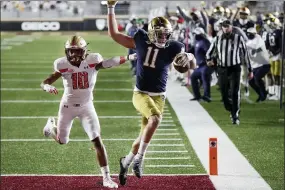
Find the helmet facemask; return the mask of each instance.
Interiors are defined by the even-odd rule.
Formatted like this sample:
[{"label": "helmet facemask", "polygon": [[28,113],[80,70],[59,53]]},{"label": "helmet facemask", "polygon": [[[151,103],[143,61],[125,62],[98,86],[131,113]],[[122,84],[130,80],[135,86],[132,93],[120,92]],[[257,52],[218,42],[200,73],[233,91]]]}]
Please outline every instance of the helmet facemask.
[{"label": "helmet facemask", "polygon": [[87,44],[85,40],[82,37],[78,36],[73,36],[71,39],[66,42],[65,47],[65,53],[68,60],[72,65],[78,65],[86,58],[87,54]]},{"label": "helmet facemask", "polygon": [[86,54],[87,50],[86,48],[82,49],[84,48],[67,48],[65,51],[68,61],[72,64],[78,65],[79,64],[86,58]]},{"label": "helmet facemask", "polygon": [[172,34],[172,33],[169,29],[163,28],[159,28],[161,29],[156,29],[149,31],[149,37],[152,43],[154,43],[157,47],[161,48],[165,47],[170,38]]}]

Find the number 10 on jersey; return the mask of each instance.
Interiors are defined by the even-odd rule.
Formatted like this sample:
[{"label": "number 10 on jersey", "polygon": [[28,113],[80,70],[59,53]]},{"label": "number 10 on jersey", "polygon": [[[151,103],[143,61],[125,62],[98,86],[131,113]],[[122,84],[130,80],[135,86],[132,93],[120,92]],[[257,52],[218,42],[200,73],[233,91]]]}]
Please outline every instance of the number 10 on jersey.
[{"label": "number 10 on jersey", "polygon": [[143,65],[148,67],[155,68],[155,64],[159,50],[160,49],[155,49],[153,50],[154,52],[152,57],[151,62],[149,62],[150,60],[150,55],[152,52],[152,51],[153,47],[148,47],[148,49],[145,60]]},{"label": "number 10 on jersey", "polygon": [[72,73],[71,80],[72,78],[73,89],[85,89],[89,88],[88,73],[84,71],[85,72]]}]

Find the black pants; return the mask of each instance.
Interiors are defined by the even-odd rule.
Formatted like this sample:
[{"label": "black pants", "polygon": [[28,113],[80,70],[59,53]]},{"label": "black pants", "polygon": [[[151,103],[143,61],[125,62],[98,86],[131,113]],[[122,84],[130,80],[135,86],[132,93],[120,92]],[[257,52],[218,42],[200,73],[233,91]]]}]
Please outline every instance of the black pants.
[{"label": "black pants", "polygon": [[257,68],[253,69],[254,78],[249,81],[250,86],[252,87],[259,96],[259,98],[264,99],[266,99],[267,92],[266,91],[264,81],[262,79],[270,70],[270,65],[268,64]]},{"label": "black pants", "polygon": [[240,84],[241,70],[241,66],[239,65],[229,67],[225,68],[220,67],[219,66],[218,71],[220,86],[220,90],[225,109],[229,111],[231,114],[232,118],[237,118],[239,117],[240,107],[240,102],[241,98],[240,91]]}]

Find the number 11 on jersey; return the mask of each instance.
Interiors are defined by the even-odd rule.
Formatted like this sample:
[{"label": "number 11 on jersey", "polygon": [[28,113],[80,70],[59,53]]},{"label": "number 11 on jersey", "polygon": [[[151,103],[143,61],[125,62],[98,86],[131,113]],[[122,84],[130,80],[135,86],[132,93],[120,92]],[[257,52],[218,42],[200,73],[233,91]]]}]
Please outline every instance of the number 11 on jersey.
[{"label": "number 11 on jersey", "polygon": [[154,53],[151,60],[151,63],[149,63],[150,57],[150,55],[152,52],[153,47],[148,47],[148,52],[147,50],[146,58],[144,62],[144,66],[149,66],[147,67],[155,68],[155,64],[159,50],[160,49],[154,49]]}]

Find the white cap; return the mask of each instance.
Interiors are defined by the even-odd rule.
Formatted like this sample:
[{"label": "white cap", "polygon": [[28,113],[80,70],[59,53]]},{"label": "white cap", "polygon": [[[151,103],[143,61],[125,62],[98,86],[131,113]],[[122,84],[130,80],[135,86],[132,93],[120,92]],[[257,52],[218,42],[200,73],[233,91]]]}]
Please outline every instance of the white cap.
[{"label": "white cap", "polygon": [[195,34],[199,34],[197,35],[204,34],[205,34],[205,32],[203,28],[199,27],[198,27],[192,32]]},{"label": "white cap", "polygon": [[257,31],[255,27],[250,27],[252,28],[248,28],[247,31],[249,33],[257,34]]}]

